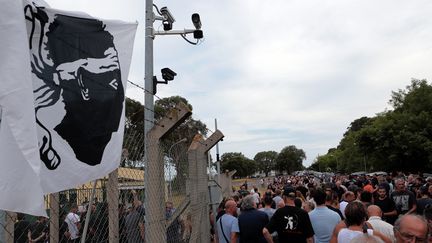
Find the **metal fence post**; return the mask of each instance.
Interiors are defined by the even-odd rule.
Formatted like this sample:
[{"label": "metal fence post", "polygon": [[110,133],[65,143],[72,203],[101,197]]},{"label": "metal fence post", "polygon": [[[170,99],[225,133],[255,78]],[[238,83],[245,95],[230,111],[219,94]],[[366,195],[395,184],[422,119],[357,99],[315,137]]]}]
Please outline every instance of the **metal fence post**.
[{"label": "metal fence post", "polygon": [[59,216],[60,216],[59,197],[59,193],[52,193],[49,195],[50,221],[49,219],[50,235],[50,242],[59,242],[59,225],[60,221]]},{"label": "metal fence post", "polygon": [[5,242],[8,243],[13,243],[14,241],[14,224],[16,220],[16,213],[7,211],[9,212],[6,213],[6,220],[5,231],[6,229]]},{"label": "metal fence post", "polygon": [[109,174],[108,178],[107,193],[108,208],[109,222],[109,235],[110,243],[118,243],[119,241],[119,214],[118,210],[119,202],[118,204],[119,199],[118,178],[118,169],[115,170]]},{"label": "metal fence post", "polygon": [[232,193],[232,177],[236,172],[236,170],[234,170],[229,172],[227,171],[225,172],[217,175],[216,180],[220,186],[221,188],[221,193],[222,197],[230,197]]},{"label": "metal fence post", "polygon": [[210,241],[210,234],[209,207],[210,200],[209,199],[207,167],[207,152],[221,140],[225,136],[218,130],[205,140],[204,140],[201,135],[196,135],[188,151],[189,168],[190,188],[190,207],[192,214],[192,232],[190,242],[205,243]]}]

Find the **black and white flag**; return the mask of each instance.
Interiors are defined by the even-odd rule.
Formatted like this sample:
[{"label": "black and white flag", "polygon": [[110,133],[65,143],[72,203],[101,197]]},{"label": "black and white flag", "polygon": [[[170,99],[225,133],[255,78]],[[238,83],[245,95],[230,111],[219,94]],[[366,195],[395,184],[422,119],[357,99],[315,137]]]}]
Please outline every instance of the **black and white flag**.
[{"label": "black and white flag", "polygon": [[42,188],[45,193],[60,191],[106,175],[117,167],[120,162],[124,123],[125,92],[137,24],[118,21],[99,20],[83,13],[62,11],[50,8],[42,1],[31,1],[25,0],[24,6],[31,60],[31,67],[39,149],[41,162],[40,177]]},{"label": "black and white flag", "polygon": [[33,99],[33,93],[27,34],[23,11],[23,2],[14,0],[0,0],[1,5],[0,12],[0,55],[2,59],[0,63],[0,163],[0,209],[17,212],[22,212],[35,215],[46,215],[44,204],[44,198],[39,175],[41,167],[39,156]]}]

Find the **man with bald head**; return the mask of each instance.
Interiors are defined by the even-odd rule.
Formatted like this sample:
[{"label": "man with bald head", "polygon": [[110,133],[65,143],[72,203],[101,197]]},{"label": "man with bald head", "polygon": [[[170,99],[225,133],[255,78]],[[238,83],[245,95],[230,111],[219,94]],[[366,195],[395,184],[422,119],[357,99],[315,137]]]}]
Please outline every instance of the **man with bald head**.
[{"label": "man with bald head", "polygon": [[374,205],[370,205],[367,209],[368,217],[369,215],[369,219],[368,221],[375,231],[377,231],[383,234],[389,238],[394,242],[394,237],[393,226],[390,224],[382,220],[382,211],[379,206]]},{"label": "man with bald head", "polygon": [[237,212],[237,203],[233,200],[228,200],[225,204],[225,213],[224,215],[220,217],[216,223],[217,232],[216,237],[217,242],[222,243],[237,243],[238,236],[239,234],[239,230],[238,219],[235,217]]},{"label": "man with bald head", "polygon": [[427,242],[427,238],[428,232],[427,222],[422,216],[411,214],[407,214],[397,219],[394,226],[394,234],[396,239],[396,243],[415,242]]}]

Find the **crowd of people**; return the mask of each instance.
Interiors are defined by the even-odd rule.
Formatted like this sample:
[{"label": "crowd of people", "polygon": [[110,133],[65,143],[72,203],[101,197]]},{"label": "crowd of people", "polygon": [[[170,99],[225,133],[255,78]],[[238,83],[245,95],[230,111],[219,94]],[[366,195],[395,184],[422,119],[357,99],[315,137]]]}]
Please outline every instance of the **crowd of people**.
[{"label": "crowd of people", "polygon": [[[398,173],[390,175],[365,175],[357,176],[339,175],[322,177],[310,174],[283,176],[258,180],[252,185],[246,182],[238,188],[233,189],[231,197],[223,199],[216,213],[211,212],[210,222],[212,227],[211,236],[212,242],[222,243],[229,242],[251,243],[280,242],[329,242],[333,243],[364,242],[432,242],[432,177],[425,178],[420,175]],[[80,242],[83,232],[86,212],[81,209],[91,210],[86,242],[109,242],[108,217],[107,203],[96,203],[92,205],[72,205],[66,213],[60,215],[60,229],[59,242]],[[145,215],[144,208],[135,191],[131,191],[130,206],[119,205],[119,242],[132,243],[145,242]],[[35,222],[29,223],[22,214],[18,214],[15,226],[15,242],[45,243],[50,241],[49,235],[48,218],[38,217]],[[189,242],[192,228],[190,215],[180,218],[172,202],[166,202],[167,241],[172,243]]]},{"label": "crowd of people", "polygon": [[280,176],[268,181],[261,180],[250,188],[246,181],[238,190],[233,189],[231,197],[224,199],[219,206],[215,221],[211,220],[214,242],[223,243],[229,243],[238,242],[243,243],[290,242],[329,242],[333,243],[366,242],[432,242],[432,177],[425,178],[420,175],[396,173],[390,175],[361,175],[357,176],[339,175],[324,178],[312,175],[290,176]]},{"label": "crowd of people", "polygon": [[[67,211],[60,213],[58,243],[80,243],[83,237],[87,212],[87,209],[91,211],[85,239],[85,243],[99,243],[110,242],[109,235],[108,204],[105,202],[94,202],[91,206],[86,198],[81,205],[71,203]],[[118,212],[119,214],[119,243],[141,243],[145,242],[145,212],[143,204],[135,190],[131,190],[128,205],[120,204]],[[37,217],[33,223],[29,221],[24,214],[18,213],[14,229],[14,243],[46,243],[53,242],[49,232],[49,219],[45,217]],[[165,204],[165,218],[167,222],[166,238],[168,243],[188,243],[191,236],[192,227],[191,222],[191,214],[187,212],[183,214],[176,214],[176,209],[173,202],[167,201]]]}]

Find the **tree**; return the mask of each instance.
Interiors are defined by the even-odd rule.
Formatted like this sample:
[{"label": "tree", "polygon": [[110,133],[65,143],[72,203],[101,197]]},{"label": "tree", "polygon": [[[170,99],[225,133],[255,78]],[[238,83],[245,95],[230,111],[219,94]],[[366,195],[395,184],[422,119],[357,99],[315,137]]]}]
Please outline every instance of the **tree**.
[{"label": "tree", "polygon": [[257,165],[254,160],[249,159],[242,154],[243,153],[235,152],[232,152],[228,153],[224,153],[221,157],[221,170],[224,171],[229,170],[227,171],[237,170],[236,175],[240,177],[244,177],[249,176],[256,172],[257,170]]},{"label": "tree", "polygon": [[[128,157],[122,161],[122,166],[142,166],[142,159],[144,155],[144,112],[154,112],[155,118],[155,122],[157,122],[167,115],[168,111],[181,102],[185,103],[192,111],[192,105],[184,98],[180,96],[172,96],[155,101],[154,111],[148,110],[139,102],[129,98],[126,98],[126,120],[125,124],[124,149]],[[185,171],[186,165],[180,166],[178,161],[185,161],[184,155],[187,153],[187,149],[193,138],[197,133],[206,135],[207,129],[205,124],[198,120],[188,117],[181,125],[171,132],[168,136],[163,139],[161,148],[167,155],[169,153],[177,157],[172,160],[177,161],[176,169],[181,169],[182,166]],[[175,149],[168,151],[171,146],[186,137],[186,142],[175,145]],[[182,177],[185,173],[181,173]],[[187,162],[183,162],[185,165]]]},{"label": "tree", "polygon": [[370,118],[364,117],[354,120],[348,128],[335,151],[330,151],[326,155],[318,157],[313,166],[315,168],[323,167],[331,162],[330,154],[336,154],[339,162],[339,170],[350,172],[354,171],[363,170],[371,171],[378,170],[398,170],[415,172],[428,170],[432,169],[432,85],[428,84],[426,80],[421,80],[413,79],[410,84],[404,89],[393,91],[389,103],[393,108],[393,110],[387,110]]},{"label": "tree", "polygon": [[361,118],[354,120],[347,129],[347,130],[344,134],[344,136],[348,135],[348,133],[356,132],[360,130],[364,127],[371,123],[372,119],[373,118],[365,117],[361,117]]},{"label": "tree", "polygon": [[296,148],[293,144],[282,149],[280,153],[278,155],[276,161],[276,167],[280,172],[285,171],[288,173],[290,173],[294,171],[303,169],[302,161],[306,159],[306,157],[305,152],[301,149]]},{"label": "tree", "polygon": [[432,109],[431,105],[432,103],[432,86],[427,83],[427,80],[412,79],[410,85],[406,86],[406,90],[399,89],[397,92],[393,91],[389,104],[393,106],[395,112],[404,113],[409,113],[414,115],[418,115],[423,112],[427,112],[430,113]]},{"label": "tree", "polygon": [[144,117],[144,106],[139,102],[129,98],[126,98],[125,123],[125,129],[123,143],[123,155],[122,157],[121,166],[126,167],[133,167],[142,166],[142,158],[144,154]]},{"label": "tree", "polygon": [[[205,124],[199,120],[196,120],[189,116],[185,121],[165,138],[163,142],[165,147],[169,148],[173,144],[182,139],[186,138],[188,140],[184,143],[184,147],[186,150],[188,146],[192,141],[192,140],[196,134],[207,135],[207,128]],[[180,96],[173,96],[169,97],[160,99],[155,102],[154,110],[155,116],[155,122],[157,122],[163,118],[168,115],[168,111],[172,109],[180,103],[184,103],[190,110],[194,110],[193,109],[192,105],[184,98]]]},{"label": "tree", "polygon": [[393,106],[394,110],[383,113],[378,116],[371,125],[362,129],[359,135],[359,141],[360,149],[378,161],[374,164],[379,168],[393,169],[411,171],[423,171],[432,168],[432,109],[432,86],[428,84],[426,80],[419,80],[413,79],[410,85],[404,90],[400,90],[393,92],[389,103]]},{"label": "tree", "polygon": [[262,151],[264,152],[260,152],[255,155],[254,160],[255,161],[257,165],[259,170],[265,173],[266,177],[268,176],[269,172],[275,169],[276,161],[276,160],[278,153],[274,151]]}]

